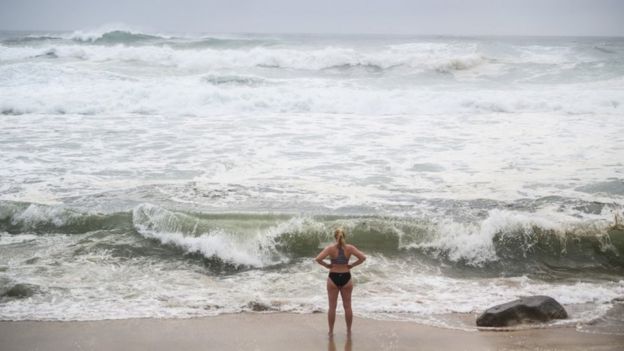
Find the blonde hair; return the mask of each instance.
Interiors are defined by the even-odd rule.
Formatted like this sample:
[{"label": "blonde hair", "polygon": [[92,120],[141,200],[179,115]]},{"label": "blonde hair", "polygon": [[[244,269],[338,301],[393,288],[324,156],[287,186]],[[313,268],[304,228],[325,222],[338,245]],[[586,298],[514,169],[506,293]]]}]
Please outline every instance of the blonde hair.
[{"label": "blonde hair", "polygon": [[334,236],[335,238],[338,242],[339,246],[344,247],[345,247],[346,243],[345,237],[347,236],[342,228],[337,228],[334,233]]}]

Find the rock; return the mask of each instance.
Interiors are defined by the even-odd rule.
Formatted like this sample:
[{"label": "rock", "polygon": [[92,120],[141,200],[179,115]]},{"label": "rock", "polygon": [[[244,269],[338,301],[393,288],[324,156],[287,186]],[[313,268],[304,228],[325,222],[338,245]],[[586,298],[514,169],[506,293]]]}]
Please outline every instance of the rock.
[{"label": "rock", "polygon": [[567,313],[563,307],[553,298],[546,296],[531,296],[524,297],[514,301],[492,307],[488,309],[479,316],[476,321],[477,326],[484,327],[501,327],[510,326],[522,323],[539,322],[545,322],[554,319],[564,319],[568,317]]}]

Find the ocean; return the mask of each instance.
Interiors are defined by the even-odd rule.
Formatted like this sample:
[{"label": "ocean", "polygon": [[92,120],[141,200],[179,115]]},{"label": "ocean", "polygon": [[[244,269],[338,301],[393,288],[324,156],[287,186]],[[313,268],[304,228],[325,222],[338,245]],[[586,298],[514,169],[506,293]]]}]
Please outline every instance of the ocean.
[{"label": "ocean", "polygon": [[615,224],[624,207],[624,38],[585,37],[446,37],[442,36],[198,34],[157,33],[110,26],[91,31],[59,32],[0,32],[0,320],[90,320],[132,318],[186,318],[248,311],[310,313],[326,312],[325,270],[312,260],[322,247],[331,243],[333,228],[344,227],[349,241],[368,255],[367,263],[354,269],[354,314],[375,319],[409,320],[436,326],[474,330],[474,316],[490,306],[527,295],[546,294],[563,303],[571,318],[548,326],[571,325],[588,332],[624,334],[624,228]]}]

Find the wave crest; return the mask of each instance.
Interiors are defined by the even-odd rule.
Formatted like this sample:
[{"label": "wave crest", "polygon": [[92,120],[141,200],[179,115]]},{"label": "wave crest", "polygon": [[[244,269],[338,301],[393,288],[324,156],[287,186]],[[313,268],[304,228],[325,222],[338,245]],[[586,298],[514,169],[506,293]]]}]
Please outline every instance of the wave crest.
[{"label": "wave crest", "polygon": [[[95,213],[81,213],[64,207],[2,202],[0,209],[0,230],[15,234],[26,233],[60,233],[77,234],[106,230],[123,235],[135,233],[160,245],[172,247],[220,269],[231,267],[267,267],[314,256],[324,245],[334,242],[330,231],[339,225],[347,229],[348,241],[366,252],[390,258],[396,257],[421,259],[438,265],[441,261],[458,269],[483,270],[492,273],[523,274],[534,272],[602,272],[608,274],[624,274],[624,230],[601,221],[584,221],[560,214],[523,212],[494,209],[483,220],[467,223],[448,220],[435,221],[411,218],[304,216],[253,214],[196,214],[169,210],[155,205],[141,204],[128,213],[99,214]],[[149,255],[156,251],[149,250],[139,251]]]},{"label": "wave crest", "polygon": [[476,267],[498,266],[500,270],[507,272],[528,272],[538,269],[546,271],[553,269],[580,270],[604,269],[624,272],[624,231],[619,228],[611,227],[602,222],[585,222],[569,216],[551,214],[516,212],[495,209],[490,211],[488,217],[479,223],[465,224],[443,221],[439,226],[431,240],[409,244],[409,248],[421,250],[426,253],[458,264]]},{"label": "wave crest", "polygon": [[76,34],[72,36],[72,39],[81,42],[87,42],[105,44],[127,44],[164,39],[161,37],[153,35],[116,30],[104,33],[100,35],[80,34]]},{"label": "wave crest", "polygon": [[167,37],[154,34],[150,34],[137,28],[123,24],[108,24],[98,28],[85,30],[79,30],[75,31],[65,38],[80,42],[120,44],[129,43],[134,43],[158,39],[166,39]]},{"label": "wave crest", "polygon": [[[296,217],[281,223],[265,225],[259,223],[259,228],[254,228],[250,231],[240,227],[239,223],[229,223],[228,219],[217,221],[168,210],[149,204],[144,204],[134,208],[132,218],[134,227],[144,237],[156,240],[165,245],[172,245],[181,249],[190,254],[201,254],[204,258],[237,267],[242,266],[263,267],[287,262],[291,256],[302,250],[307,253],[310,246],[317,248],[321,239],[317,235],[321,234],[324,230],[315,231],[313,227],[318,223],[310,222],[305,218]],[[237,226],[238,231],[232,230],[229,225]]]}]

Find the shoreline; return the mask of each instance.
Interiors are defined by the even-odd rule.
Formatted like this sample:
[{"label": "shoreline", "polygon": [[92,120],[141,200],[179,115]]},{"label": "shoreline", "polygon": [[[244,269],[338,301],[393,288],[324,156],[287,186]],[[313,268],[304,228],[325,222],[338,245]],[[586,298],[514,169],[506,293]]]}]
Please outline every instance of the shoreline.
[{"label": "shoreline", "polygon": [[407,321],[384,321],[355,317],[352,336],[348,338],[345,333],[344,318],[337,316],[334,337],[327,337],[326,313],[304,314],[280,313],[241,313],[206,317],[182,319],[164,319],[146,318],[92,321],[0,321],[0,341],[3,350],[90,350],[135,349],[168,350],[172,349],[189,350],[323,350],[430,350],[448,349],[477,350],[516,350],[537,349],[560,350],[621,350],[624,343],[624,335],[595,334],[578,331],[573,327],[526,329],[511,331],[467,331],[429,326]]}]

